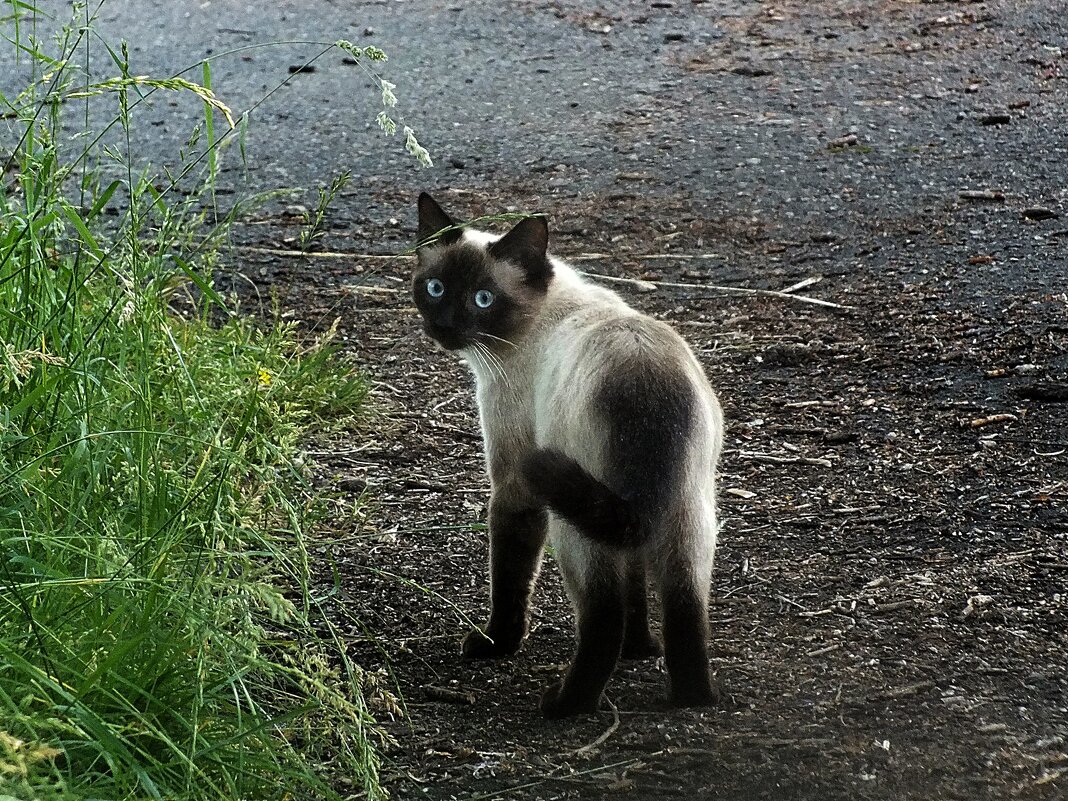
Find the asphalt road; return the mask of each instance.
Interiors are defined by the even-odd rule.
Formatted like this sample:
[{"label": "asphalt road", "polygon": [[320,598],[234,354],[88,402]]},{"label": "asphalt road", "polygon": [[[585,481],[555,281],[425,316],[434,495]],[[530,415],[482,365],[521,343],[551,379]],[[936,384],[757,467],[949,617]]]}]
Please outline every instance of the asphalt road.
[{"label": "asphalt road", "polygon": [[[1019,212],[1034,205],[1060,213],[1066,200],[1062,171],[1068,149],[1061,118],[1066,25],[1051,4],[1034,2],[988,4],[788,2],[773,6],[751,2],[587,3],[290,2],[255,4],[218,1],[201,3],[113,2],[101,5],[93,28],[104,41],[129,41],[131,73],[167,78],[211,56],[214,90],[237,113],[253,108],[243,164],[236,146],[228,151],[222,186],[242,192],[293,188],[300,202],[313,203],[314,189],[347,170],[353,177],[336,209],[365,247],[377,245],[391,227],[411,228],[412,194],[425,187],[487,190],[510,208],[560,210],[559,198],[579,200],[616,192],[664,199],[664,216],[684,212],[726,230],[745,229],[800,241],[823,236],[841,265],[884,267],[880,238],[903,225],[968,249],[1013,248],[1022,274],[1063,250],[1062,224],[1026,225]],[[412,125],[436,164],[425,170],[375,127],[379,93],[365,73],[334,49],[315,59],[313,72],[290,74],[322,51],[320,45],[271,42],[332,42],[340,37],[381,47],[390,55],[382,76],[396,84],[398,121]],[[203,111],[189,94],[159,93],[134,112],[133,160],[171,166]],[[25,76],[25,63],[13,64],[11,47],[0,51],[0,88],[9,95]],[[96,37],[90,39],[92,72],[98,80],[116,72]],[[1007,203],[961,202],[960,191],[987,189],[1007,193]],[[636,235],[624,224],[619,231],[574,231],[609,242]],[[995,267],[974,272],[981,284],[1017,280]],[[41,2],[62,19],[66,4]],[[80,107],[67,121],[80,126]],[[185,74],[199,81],[199,67]]]}]

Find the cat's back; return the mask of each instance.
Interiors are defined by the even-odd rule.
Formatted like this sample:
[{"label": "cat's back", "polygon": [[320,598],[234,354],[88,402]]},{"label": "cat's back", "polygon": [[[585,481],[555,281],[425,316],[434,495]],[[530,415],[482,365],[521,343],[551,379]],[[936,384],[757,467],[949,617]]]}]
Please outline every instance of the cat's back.
[{"label": "cat's back", "polygon": [[641,373],[661,374],[670,382],[673,373],[681,383],[695,385],[701,394],[712,394],[704,373],[685,340],[671,326],[629,306],[613,291],[569,277],[569,305],[552,324],[544,345],[543,358],[556,382],[573,387],[583,379]]},{"label": "cat's back", "polygon": [[656,440],[658,428],[683,414],[713,439],[712,452],[717,451],[722,424],[722,411],[702,367],[683,338],[669,325],[631,308],[616,293],[580,280],[567,288],[571,305],[559,314],[542,344],[535,405],[545,425],[557,425],[574,433],[589,424],[591,410],[600,418],[637,415],[647,419],[648,439]]}]

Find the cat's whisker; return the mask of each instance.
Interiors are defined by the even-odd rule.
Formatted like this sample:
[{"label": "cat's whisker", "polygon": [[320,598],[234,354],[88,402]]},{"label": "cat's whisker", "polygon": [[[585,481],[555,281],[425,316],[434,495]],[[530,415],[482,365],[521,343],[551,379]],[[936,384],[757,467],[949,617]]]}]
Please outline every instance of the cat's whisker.
[{"label": "cat's whisker", "polygon": [[484,346],[480,342],[477,346],[484,364],[490,373],[499,379],[500,375],[498,367],[489,356]]},{"label": "cat's whisker", "polygon": [[468,351],[481,369],[486,372],[495,375],[496,371],[488,361],[485,356],[484,347],[478,340],[472,340],[471,347]]},{"label": "cat's whisker", "polygon": [[485,363],[477,347],[473,347],[469,348],[465,348],[461,351],[465,357],[474,366],[485,369]]},{"label": "cat's whisker", "polygon": [[507,339],[500,337],[494,335],[487,332],[481,332],[477,335],[483,336],[510,346],[515,350],[519,350],[519,346]]},{"label": "cat's whisker", "polygon": [[507,390],[513,394],[517,393],[517,388],[512,380],[504,363],[500,356],[483,343],[480,343],[482,351],[486,359],[494,364],[499,381]]},{"label": "cat's whisker", "polygon": [[483,343],[475,341],[487,362],[493,367],[495,373],[503,384],[510,385],[506,374],[502,360],[487,346]]},{"label": "cat's whisker", "polygon": [[504,359],[498,354],[488,347],[487,349],[489,352],[500,367],[502,374],[507,378],[507,368],[505,364]]},{"label": "cat's whisker", "polygon": [[484,342],[478,342],[480,348],[486,357],[496,365],[503,368],[503,360],[490,348]]}]

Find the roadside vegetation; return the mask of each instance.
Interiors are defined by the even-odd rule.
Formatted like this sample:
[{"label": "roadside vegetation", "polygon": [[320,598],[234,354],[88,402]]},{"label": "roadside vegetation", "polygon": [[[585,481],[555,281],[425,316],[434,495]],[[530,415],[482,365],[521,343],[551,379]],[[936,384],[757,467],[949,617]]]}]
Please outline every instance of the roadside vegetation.
[{"label": "roadside vegetation", "polygon": [[[234,216],[215,209],[212,190],[231,125],[243,125],[212,92],[210,67],[201,64],[195,77],[153,79],[132,74],[124,46],[101,43],[86,9],[52,41],[36,9],[12,0],[0,11],[2,34],[33,74],[21,95],[1,97],[0,266],[0,799],[266,799],[336,797],[340,785],[358,797],[381,797],[374,743],[379,735],[362,697],[365,679],[320,611],[304,542],[317,508],[295,455],[308,428],[351,421],[360,415],[367,390],[362,377],[331,347],[328,335],[310,342],[286,323],[250,319],[212,287],[218,249]],[[136,106],[158,92],[194,93],[206,111],[171,169],[146,168],[126,146]],[[69,129],[102,107],[115,110],[107,135]],[[114,77],[93,80],[76,66],[88,62],[87,47],[111,60]],[[417,158],[429,158],[406,129],[406,145]],[[348,53],[373,60],[381,55],[347,45]]]}]

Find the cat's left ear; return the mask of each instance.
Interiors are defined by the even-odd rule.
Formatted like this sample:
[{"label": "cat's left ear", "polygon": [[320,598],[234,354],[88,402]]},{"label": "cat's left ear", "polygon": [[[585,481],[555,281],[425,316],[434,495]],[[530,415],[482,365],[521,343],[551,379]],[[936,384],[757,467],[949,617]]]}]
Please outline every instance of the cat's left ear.
[{"label": "cat's left ear", "polygon": [[547,222],[544,217],[530,217],[521,221],[507,234],[489,246],[489,252],[494,258],[515,263],[525,271],[527,283],[531,286],[544,289],[552,275],[552,268],[547,256],[548,234]]}]

